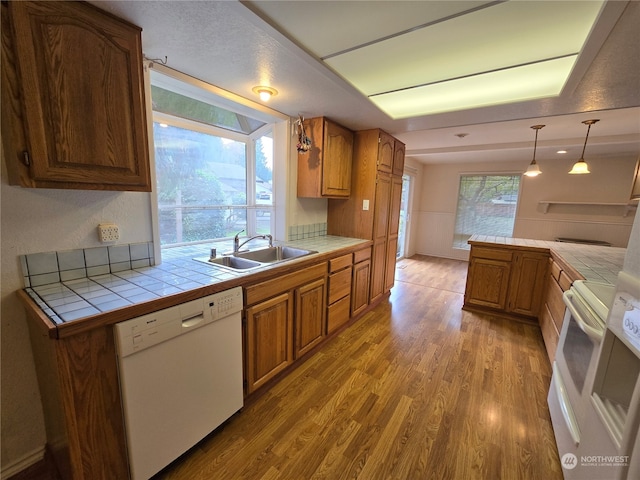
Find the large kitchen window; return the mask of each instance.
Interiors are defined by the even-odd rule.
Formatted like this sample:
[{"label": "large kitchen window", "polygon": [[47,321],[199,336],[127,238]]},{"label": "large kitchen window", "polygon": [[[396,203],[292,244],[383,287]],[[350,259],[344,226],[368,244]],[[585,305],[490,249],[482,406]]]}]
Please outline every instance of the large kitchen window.
[{"label": "large kitchen window", "polygon": [[157,220],[161,247],[193,244],[228,239],[244,230],[243,236],[272,233],[274,220],[273,161],[273,124],[252,117],[245,107],[236,111],[228,101],[221,107],[219,99],[204,88],[152,71],[151,78],[151,96],[153,108],[153,132],[157,196]]},{"label": "large kitchen window", "polygon": [[511,237],[513,233],[521,175],[508,175],[461,175],[460,180],[453,247],[463,249],[469,249],[468,240],[473,234],[502,236]]}]

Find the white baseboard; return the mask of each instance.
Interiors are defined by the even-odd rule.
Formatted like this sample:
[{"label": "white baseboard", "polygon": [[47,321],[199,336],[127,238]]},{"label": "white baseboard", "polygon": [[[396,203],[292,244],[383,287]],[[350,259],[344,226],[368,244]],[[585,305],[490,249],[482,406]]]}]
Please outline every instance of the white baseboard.
[{"label": "white baseboard", "polygon": [[6,479],[26,469],[44,459],[45,451],[45,447],[44,445],[32,451],[15,460],[7,465],[3,465],[0,474],[0,479]]}]

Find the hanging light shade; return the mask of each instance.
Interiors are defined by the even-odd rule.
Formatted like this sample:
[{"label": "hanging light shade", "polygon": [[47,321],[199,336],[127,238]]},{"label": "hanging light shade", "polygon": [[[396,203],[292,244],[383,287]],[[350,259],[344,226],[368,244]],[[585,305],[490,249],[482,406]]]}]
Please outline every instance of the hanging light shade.
[{"label": "hanging light shade", "polygon": [[535,138],[534,147],[533,158],[531,162],[524,175],[530,177],[535,177],[542,173],[535,159],[537,144],[538,131],[546,125],[535,125],[530,127],[535,130]]},{"label": "hanging light shade", "polygon": [[599,121],[599,119],[594,119],[588,120],[582,122],[583,124],[588,125],[587,133],[585,139],[582,154],[579,160],[574,164],[572,169],[567,173],[572,174],[589,174],[588,164],[584,161],[584,154],[591,126]]}]

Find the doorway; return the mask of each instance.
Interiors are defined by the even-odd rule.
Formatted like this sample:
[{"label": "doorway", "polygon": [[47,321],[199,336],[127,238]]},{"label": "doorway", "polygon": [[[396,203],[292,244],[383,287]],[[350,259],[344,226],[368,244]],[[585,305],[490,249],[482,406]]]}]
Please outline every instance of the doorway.
[{"label": "doorway", "polygon": [[407,255],[408,249],[409,228],[410,214],[409,208],[413,182],[413,176],[406,174],[401,178],[403,179],[401,201],[397,249],[396,256],[397,260],[403,258]]}]

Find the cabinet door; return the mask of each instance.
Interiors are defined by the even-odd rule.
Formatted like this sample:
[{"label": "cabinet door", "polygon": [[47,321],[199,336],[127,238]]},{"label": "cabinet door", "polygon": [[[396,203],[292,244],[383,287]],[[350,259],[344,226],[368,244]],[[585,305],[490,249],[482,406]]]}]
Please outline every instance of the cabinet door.
[{"label": "cabinet door", "polygon": [[385,239],[374,244],[373,246],[371,263],[372,265],[369,302],[372,303],[378,299],[384,292],[385,282],[385,275],[386,273],[385,264],[387,248],[387,242]]},{"label": "cabinet door", "polygon": [[347,129],[325,119],[322,176],[322,195],[336,197],[349,197],[351,188],[351,178],[353,147],[353,133]]},{"label": "cabinet door", "polygon": [[396,175],[402,176],[404,172],[405,148],[405,145],[397,140],[396,140],[394,144],[394,155],[392,173]]},{"label": "cabinet door", "polygon": [[509,311],[515,313],[534,317],[538,315],[542,301],[547,273],[548,263],[548,255],[525,252],[520,252],[515,255],[514,261],[515,266],[511,274],[509,293]]},{"label": "cabinet door", "polygon": [[384,293],[388,292],[393,287],[395,278],[395,271],[397,254],[398,236],[396,235],[395,237],[391,237],[387,243],[386,253],[385,274],[385,282]]},{"label": "cabinet door", "polygon": [[13,38],[24,113],[23,119],[29,163],[27,180],[20,180],[25,186],[40,187],[151,191],[142,64],[141,30],[84,2],[9,2],[9,10],[15,34]]},{"label": "cabinet door", "polygon": [[295,358],[299,358],[319,343],[320,343],[325,335],[325,280],[323,278],[295,289],[296,314],[295,317]]},{"label": "cabinet door", "polygon": [[400,211],[401,207],[402,191],[403,184],[402,177],[393,176],[392,179],[390,196],[389,227],[389,235],[390,237],[398,235],[399,229]]},{"label": "cabinet door", "polygon": [[507,296],[509,285],[509,279],[511,267],[511,262],[482,258],[472,258],[470,262],[465,293],[465,304],[475,305],[497,309],[501,310],[505,310],[507,305]]},{"label": "cabinet door", "polygon": [[377,242],[386,240],[388,235],[389,227],[390,197],[392,184],[391,180],[391,176],[383,173],[379,173],[376,179],[376,183],[374,205],[374,223],[373,240]]},{"label": "cabinet door", "polygon": [[352,299],[351,310],[351,315],[354,316],[358,314],[368,306],[369,302],[369,288],[370,282],[371,264],[370,260],[365,260],[354,265],[353,270],[353,275],[351,299]]},{"label": "cabinet door", "polygon": [[248,308],[246,312],[247,347],[246,356],[246,369],[247,393],[251,393],[280,372],[293,362],[293,297],[291,293],[287,292]]},{"label": "cabinet door", "polygon": [[395,139],[390,135],[381,131],[379,133],[378,155],[377,166],[378,170],[384,172],[391,173],[393,169]]}]

